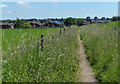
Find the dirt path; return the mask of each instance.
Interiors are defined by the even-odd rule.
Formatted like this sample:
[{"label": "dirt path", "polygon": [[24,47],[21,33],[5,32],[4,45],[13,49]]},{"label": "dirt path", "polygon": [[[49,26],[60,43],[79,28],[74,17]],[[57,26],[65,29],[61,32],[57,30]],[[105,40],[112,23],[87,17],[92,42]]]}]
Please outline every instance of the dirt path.
[{"label": "dirt path", "polygon": [[96,82],[96,80],[94,76],[94,74],[91,67],[89,62],[86,58],[86,54],[84,53],[85,51],[81,40],[80,37],[79,33],[80,31],[78,33],[79,44],[80,46],[78,53],[80,57],[79,57],[81,62],[80,63],[80,72],[78,72],[79,76],[78,74],[78,80],[80,80],[80,82]]}]

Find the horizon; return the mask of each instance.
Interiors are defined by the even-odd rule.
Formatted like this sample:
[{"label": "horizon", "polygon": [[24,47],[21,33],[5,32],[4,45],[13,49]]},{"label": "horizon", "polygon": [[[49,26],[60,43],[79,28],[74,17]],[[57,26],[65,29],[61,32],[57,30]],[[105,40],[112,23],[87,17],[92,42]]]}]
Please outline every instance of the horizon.
[{"label": "horizon", "polygon": [[97,16],[99,18],[104,17],[108,18],[112,18],[114,16],[118,16],[118,3],[116,2],[3,2],[0,6],[2,9],[2,15],[1,20],[5,20],[9,19],[14,20],[17,18],[22,19],[30,19],[34,18],[39,19],[56,18],[65,18],[69,17],[78,18],[85,18],[89,16],[89,17],[93,18]]},{"label": "horizon", "polygon": [[[33,18],[16,18],[16,19],[4,19],[4,20],[16,20],[16,19],[36,19],[39,20],[40,19],[40,20],[43,20],[43,19],[62,19],[63,18],[63,19],[69,18],[69,17],[59,17],[57,18],[57,17],[53,18],[50,17],[50,18],[35,18],[33,17]],[[81,18],[81,19],[86,19],[87,17],[84,17],[84,18],[81,17],[75,17],[76,19]],[[94,17],[87,16],[90,17],[90,19],[94,19]],[[95,17],[97,17],[98,19],[101,19],[102,17],[97,17],[96,15]],[[105,18],[108,18],[111,19],[112,17],[105,17]],[[104,17],[104,16],[103,17]],[[113,16],[114,17],[114,16]],[[73,17],[72,18],[73,18]]]}]

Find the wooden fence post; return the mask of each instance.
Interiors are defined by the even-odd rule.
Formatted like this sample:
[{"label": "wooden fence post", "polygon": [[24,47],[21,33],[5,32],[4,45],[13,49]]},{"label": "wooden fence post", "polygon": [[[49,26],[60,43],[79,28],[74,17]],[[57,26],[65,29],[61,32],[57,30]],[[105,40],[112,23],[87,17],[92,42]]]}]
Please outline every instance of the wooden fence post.
[{"label": "wooden fence post", "polygon": [[52,35],[52,41],[54,39],[54,35]]},{"label": "wooden fence post", "polygon": [[37,45],[37,55],[38,55],[40,47],[40,42],[38,40]]},{"label": "wooden fence post", "polygon": [[44,39],[42,34],[41,37],[41,51],[43,51],[43,40],[44,42],[43,38]]},{"label": "wooden fence post", "polygon": [[60,30],[60,35],[61,33],[61,28]]},{"label": "wooden fence post", "polygon": [[65,27],[64,30],[65,32]]},{"label": "wooden fence post", "polygon": [[67,30],[69,29],[67,28],[66,28]]}]

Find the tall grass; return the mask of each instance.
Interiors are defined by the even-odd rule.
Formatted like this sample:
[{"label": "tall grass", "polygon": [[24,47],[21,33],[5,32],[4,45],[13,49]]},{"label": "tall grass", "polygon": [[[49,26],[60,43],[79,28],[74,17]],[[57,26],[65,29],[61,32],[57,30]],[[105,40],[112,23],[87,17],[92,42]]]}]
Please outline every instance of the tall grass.
[{"label": "tall grass", "polygon": [[86,50],[87,57],[91,64],[95,73],[95,75],[98,80],[98,82],[102,83],[103,82],[116,82],[114,83],[118,82],[118,22],[110,22],[107,24],[97,24],[89,25],[81,27],[80,28],[80,35],[82,39],[84,46]]},{"label": "tall grass", "polygon": [[7,46],[16,47],[18,44],[19,46],[19,44],[22,40],[20,39],[29,39],[29,35],[32,35],[30,36],[35,37],[35,39],[39,38],[41,34],[45,35],[50,34],[52,34],[58,29],[54,28],[47,28],[41,29],[37,28],[39,29],[3,29],[2,32],[2,49],[5,50],[10,47]]},{"label": "tall grass", "polygon": [[56,31],[54,34],[54,38],[52,41],[51,37],[51,34],[49,35],[44,36],[44,43],[43,45],[44,47],[42,52],[39,44],[41,43],[40,40],[40,36],[37,38],[32,35],[26,36],[29,38],[24,38],[24,37],[19,40],[21,40],[19,44],[16,48],[9,48],[4,52],[3,53],[3,66],[2,81],[5,82],[75,82],[76,80],[75,78],[77,69],[79,65],[79,61],[77,58],[78,56],[76,51],[77,49],[78,44],[77,33],[77,29],[75,28],[71,28],[65,31],[62,31],[62,33],[61,35],[59,31]]},{"label": "tall grass", "polygon": [[0,29],[0,83],[2,83],[2,29]]}]

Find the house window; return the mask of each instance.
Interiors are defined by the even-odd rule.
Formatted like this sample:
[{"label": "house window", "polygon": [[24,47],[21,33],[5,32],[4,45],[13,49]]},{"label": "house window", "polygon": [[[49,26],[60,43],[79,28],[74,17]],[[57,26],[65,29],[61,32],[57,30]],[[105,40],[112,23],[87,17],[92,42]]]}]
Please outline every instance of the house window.
[{"label": "house window", "polygon": [[32,25],[35,27],[36,27],[36,25]]}]

